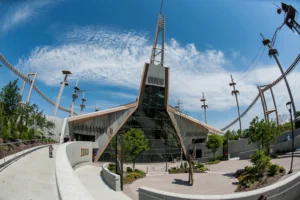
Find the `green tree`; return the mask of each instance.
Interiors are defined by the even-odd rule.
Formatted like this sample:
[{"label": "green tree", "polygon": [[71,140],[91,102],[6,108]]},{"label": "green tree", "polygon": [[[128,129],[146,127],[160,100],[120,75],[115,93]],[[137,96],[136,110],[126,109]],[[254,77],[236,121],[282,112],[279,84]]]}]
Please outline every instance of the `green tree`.
[{"label": "green tree", "polygon": [[263,150],[256,150],[252,156],[251,157],[251,161],[253,164],[253,172],[257,173],[258,175],[262,175],[266,169],[268,169],[271,164],[269,155],[268,157]]},{"label": "green tree", "polygon": [[300,115],[300,111],[296,111],[296,117],[299,117]]},{"label": "green tree", "polygon": [[136,160],[141,153],[147,150],[148,150],[148,140],[146,139],[143,131],[139,129],[131,129],[123,135],[123,144],[125,155],[126,158],[133,163],[133,169],[135,169],[135,164]]},{"label": "green tree", "polygon": [[264,120],[260,120],[260,122],[258,117],[255,117],[250,124],[249,131],[249,139],[248,137],[249,143],[257,142],[261,142],[263,149],[266,150],[269,146],[270,142],[280,135],[280,131],[279,129],[274,122],[269,122]]},{"label": "green tree", "polygon": [[17,140],[19,137],[17,126],[18,125],[14,122],[16,121],[11,121],[10,124],[10,133],[13,140]]},{"label": "green tree", "polygon": [[31,140],[35,138],[35,130],[31,128],[30,128],[28,132],[28,140]]},{"label": "green tree", "polygon": [[8,141],[10,137],[10,135],[8,130],[6,126],[5,125],[2,129],[2,132],[1,136],[4,141],[4,142],[8,142]]},{"label": "green tree", "polygon": [[214,133],[208,136],[208,140],[206,144],[206,147],[212,151],[214,155],[214,160],[216,156],[215,156],[217,149],[222,147],[223,141],[223,137],[218,134]]},{"label": "green tree", "polygon": [[227,130],[223,137],[224,139],[224,141],[229,140],[234,140],[235,139],[235,135],[231,132],[233,131]]},{"label": "green tree", "polygon": [[3,111],[7,117],[8,116],[11,120],[12,119],[16,120],[16,115],[19,104],[19,103],[21,99],[19,92],[19,88],[17,84],[18,83],[18,79],[11,82],[10,80],[9,84],[3,87],[1,92],[0,93],[0,101],[2,102],[3,106]]}]

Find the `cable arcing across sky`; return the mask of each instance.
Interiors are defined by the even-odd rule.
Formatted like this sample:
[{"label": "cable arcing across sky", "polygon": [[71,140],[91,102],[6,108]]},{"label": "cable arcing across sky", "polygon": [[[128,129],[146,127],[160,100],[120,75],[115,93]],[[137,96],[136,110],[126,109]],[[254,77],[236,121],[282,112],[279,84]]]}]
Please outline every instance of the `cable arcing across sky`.
[{"label": "cable arcing across sky", "polygon": [[[300,59],[300,55],[299,53],[297,57],[290,67],[286,70],[285,75],[288,75],[296,66],[299,63]],[[259,94],[257,94],[257,95],[253,101],[248,107],[241,115],[241,118],[250,110],[259,98]],[[282,75],[273,82],[267,86],[263,89],[264,91],[269,89],[269,88],[274,86],[278,83],[283,79],[283,77]],[[238,117],[228,125],[221,129],[223,131],[227,129],[237,122],[239,119]]]},{"label": "cable arcing across sky", "polygon": [[[29,83],[31,83],[31,80],[26,76],[19,71],[12,65],[10,64],[2,54],[0,54],[0,59],[8,68],[9,69],[14,73],[20,78],[25,81]],[[37,93],[49,103],[54,106],[55,106],[55,102],[54,102],[50,99],[43,93],[42,93],[36,85],[34,85],[33,88]],[[66,112],[71,112],[71,110],[65,108],[60,106],[58,106],[59,109]],[[78,114],[74,112],[74,114],[75,114],[77,115]]]}]

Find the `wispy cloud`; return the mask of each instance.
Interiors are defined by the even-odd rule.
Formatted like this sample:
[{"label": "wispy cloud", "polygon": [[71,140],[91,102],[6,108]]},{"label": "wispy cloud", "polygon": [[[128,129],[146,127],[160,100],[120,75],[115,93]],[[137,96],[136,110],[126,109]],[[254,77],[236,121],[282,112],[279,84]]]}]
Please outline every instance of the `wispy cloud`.
[{"label": "wispy cloud", "polygon": [[[69,79],[88,81],[106,85],[116,85],[122,88],[128,88],[138,90],[143,67],[145,62],[149,62],[151,51],[151,41],[146,34],[140,33],[108,30],[97,27],[85,27],[83,28],[76,28],[62,36],[62,44],[55,46],[48,46],[36,47],[28,58],[19,60],[18,66],[25,71],[37,71],[39,79],[50,85],[57,85],[61,80],[61,69],[63,68],[72,71],[72,75]],[[201,110],[200,100],[203,91],[205,93],[210,110],[221,111],[226,111],[236,107],[235,99],[231,96],[231,89],[228,85],[230,81],[230,75],[231,73],[237,83],[237,87],[240,92],[239,99],[241,107],[244,108],[249,105],[258,93],[256,86],[270,83],[281,75],[276,64],[268,66],[259,63],[257,67],[246,74],[236,71],[230,71],[226,70],[226,65],[231,62],[226,57],[222,51],[216,49],[212,49],[204,51],[199,51],[194,44],[181,45],[178,41],[172,39],[166,42],[165,48],[165,65],[171,68],[170,84],[171,105],[175,105],[177,99],[181,100],[186,111],[191,112]],[[287,113],[284,109],[282,102],[285,102],[287,95],[284,83],[280,83],[274,88],[274,92],[277,99],[279,112]],[[293,91],[300,87],[300,82],[297,80],[300,75],[300,71],[295,71],[288,77]],[[101,102],[107,108],[116,105],[109,102]],[[119,93],[122,97],[135,98],[134,96]],[[228,123],[232,119],[224,119],[219,125]],[[261,115],[260,109],[253,109],[253,112]],[[300,101],[300,93],[295,95],[295,100]],[[243,119],[249,123],[250,119],[246,115]],[[223,85],[227,85],[226,89]]]},{"label": "wispy cloud", "polygon": [[39,0],[31,1],[33,0],[28,0],[26,1],[18,1],[12,5],[8,8],[7,7],[7,12],[4,17],[2,23],[1,27],[2,31],[7,31],[16,27],[28,21],[34,17],[38,16],[37,15],[41,10],[42,9],[48,5],[53,3],[55,1],[47,0]]}]

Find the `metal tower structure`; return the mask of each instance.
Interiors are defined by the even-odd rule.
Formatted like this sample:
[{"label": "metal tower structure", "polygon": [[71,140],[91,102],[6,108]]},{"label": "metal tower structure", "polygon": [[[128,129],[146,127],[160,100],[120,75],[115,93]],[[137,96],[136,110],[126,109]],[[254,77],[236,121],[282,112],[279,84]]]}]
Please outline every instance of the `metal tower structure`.
[{"label": "metal tower structure", "polygon": [[281,4],[281,8],[278,7],[277,12],[279,14],[281,14],[281,11],[283,11],[285,12],[285,16],[283,24],[285,24],[293,31],[295,30],[300,36],[300,26],[295,20],[296,14],[297,16],[297,11],[293,6],[289,5],[286,4],[282,2]]},{"label": "metal tower structure", "polygon": [[181,112],[181,104],[180,100],[178,100],[177,105],[176,107],[175,105],[175,109],[180,112]]},{"label": "metal tower structure", "polygon": [[76,81],[76,86],[74,88],[74,93],[72,95],[72,104],[71,108],[70,117],[74,116],[73,115],[74,108],[75,102],[78,97],[78,91],[80,90],[78,86],[78,81]]},{"label": "metal tower structure", "polygon": [[64,70],[61,72],[65,75],[64,80],[65,81],[61,82],[61,86],[57,99],[55,106],[55,107],[54,111],[53,116],[56,117],[56,115],[59,104],[62,93],[65,86],[68,86],[67,78],[69,74],[70,76],[71,72],[66,70]]},{"label": "metal tower structure", "polygon": [[[153,46],[150,60],[150,64],[153,64],[163,66],[164,64],[164,46],[165,28],[165,16],[162,15],[163,4],[164,0],[162,0],[160,12],[157,23],[156,29]],[[160,45],[158,44],[159,42],[159,37],[160,39]]]},{"label": "metal tower structure", "polygon": [[232,94],[233,95],[235,95],[236,103],[237,105],[238,115],[240,130],[240,134],[242,134],[242,127],[241,123],[240,110],[238,101],[237,94],[239,94],[239,92],[240,91],[236,90],[235,86],[236,84],[233,80],[232,74],[231,76],[231,83],[228,83],[230,84],[228,85],[233,87]]},{"label": "metal tower structure", "polygon": [[[28,78],[30,84],[30,88],[28,94],[27,99],[25,104],[28,105],[30,102],[31,95],[34,84],[36,79],[37,73],[37,72],[33,73],[30,73],[25,76]],[[21,101],[22,103],[22,99],[24,92],[24,90],[26,86],[26,82],[24,79],[24,81],[21,92],[20,97],[21,95]],[[29,79],[30,76],[33,76],[32,80]]]},{"label": "metal tower structure", "polygon": [[[263,86],[257,86],[259,91],[259,94],[261,98],[263,109],[264,113],[265,121],[269,121],[269,115],[274,112],[275,112],[276,116],[276,120],[277,126],[279,126],[279,122],[277,106],[276,103],[275,98],[271,85],[265,85]],[[272,110],[268,110],[267,105],[267,104],[264,93],[268,90],[269,88],[270,90],[274,106],[274,109]]]},{"label": "metal tower structure", "polygon": [[83,112],[83,109],[86,107],[85,102],[86,100],[84,96],[85,95],[85,91],[83,91],[82,94],[82,100],[81,98],[82,102],[80,106],[81,107],[81,111],[80,114],[84,113]]},{"label": "metal tower structure", "polygon": [[95,105],[95,112],[99,111],[99,109],[96,103]]},{"label": "metal tower structure", "polygon": [[273,48],[270,44],[272,42],[268,39],[265,39],[263,35],[261,34],[263,40],[262,41],[263,45],[268,46],[269,50],[269,53],[268,53],[270,57],[274,57],[275,60],[280,70],[286,85],[290,99],[292,105],[294,117],[295,120],[296,118],[296,109],[294,101],[290,87],[284,71],[283,70],[281,65],[277,57],[278,53],[277,49]]},{"label": "metal tower structure", "polygon": [[200,107],[204,109],[205,118],[205,122],[207,125],[207,115],[206,110],[208,107],[209,106],[205,104],[206,98],[205,100],[204,93],[202,93],[203,96],[201,100],[199,101],[203,102],[203,105]]}]

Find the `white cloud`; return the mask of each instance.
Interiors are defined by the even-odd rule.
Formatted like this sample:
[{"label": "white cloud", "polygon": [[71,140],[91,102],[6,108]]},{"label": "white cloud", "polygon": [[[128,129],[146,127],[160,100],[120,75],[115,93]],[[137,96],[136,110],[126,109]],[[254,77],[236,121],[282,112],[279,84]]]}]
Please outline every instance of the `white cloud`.
[{"label": "white cloud", "polygon": [[[152,39],[150,40],[146,34],[140,34],[133,32],[120,32],[108,30],[97,27],[86,27],[82,28],[76,28],[62,36],[62,43],[57,46],[48,46],[36,47],[28,58],[19,60],[18,67],[25,71],[37,71],[39,79],[50,85],[58,85],[62,78],[61,69],[69,69],[72,73],[69,79],[97,82],[97,84],[114,85],[121,87],[134,89],[138,90],[144,64],[150,60]],[[244,108],[249,105],[258,93],[256,85],[261,85],[270,83],[279,77],[280,73],[276,65],[266,66],[260,64],[254,69],[245,75],[240,72],[230,72],[226,70],[226,64],[230,62],[226,58],[223,52],[215,49],[211,49],[203,52],[198,50],[193,43],[183,46],[174,39],[172,39],[165,44],[165,65],[171,68],[171,75],[170,79],[171,87],[170,92],[171,98],[170,102],[173,106],[179,98],[187,112],[200,111],[201,107],[200,99],[203,91],[205,93],[208,105],[210,110],[221,111],[227,111],[232,108],[236,107],[235,99],[231,95],[232,88],[229,87],[230,78],[230,74],[232,74],[237,84],[237,88],[240,92],[239,98],[240,106]],[[283,82],[274,88],[274,92],[277,99],[278,105],[285,101],[287,96],[285,86]],[[297,80],[300,75],[299,71],[295,71],[288,77],[293,91],[300,88],[300,82]],[[248,123],[253,117],[253,113],[242,118]],[[224,119],[219,125],[225,125],[231,121],[231,119]],[[253,109],[250,111],[259,114],[260,110],[259,106],[257,109]],[[119,93],[125,98],[133,98],[133,96]],[[295,94],[295,99],[300,101],[300,94]],[[280,112],[285,112],[282,106],[278,106]],[[221,92],[219,88],[223,88]],[[251,116],[248,120],[247,116]]]},{"label": "white cloud", "polygon": [[232,54],[233,58],[238,58],[236,57],[240,56],[240,51],[238,50],[230,49],[230,50]]},{"label": "white cloud", "polygon": [[53,3],[53,1],[49,0],[41,0],[33,1],[27,0],[29,1],[21,1],[21,3],[17,2],[18,3],[13,4],[13,6],[9,8],[7,8],[7,13],[5,14],[4,19],[2,22],[2,26],[1,27],[2,31],[7,31],[30,20],[31,18],[37,15],[40,10],[51,3]]}]

